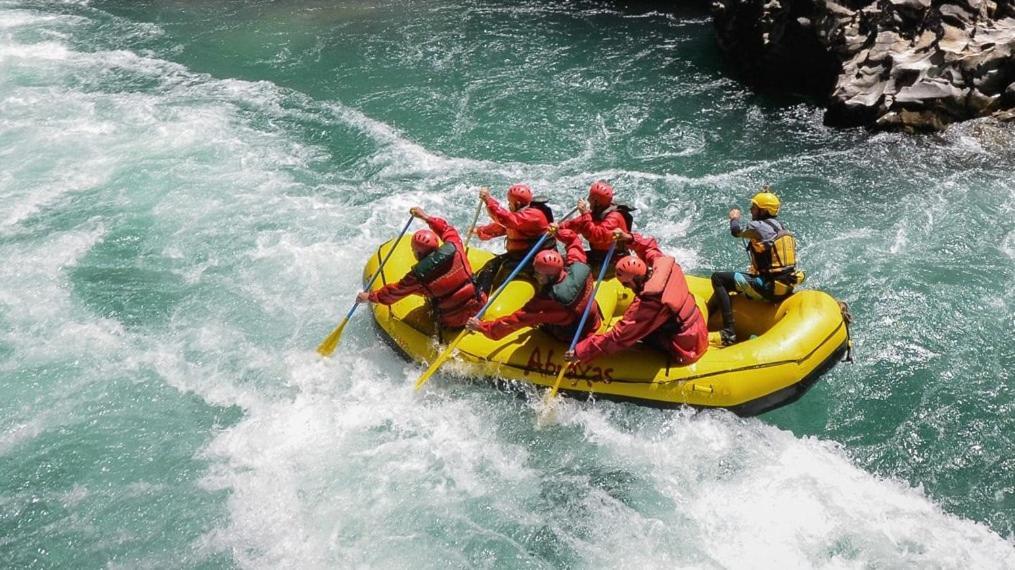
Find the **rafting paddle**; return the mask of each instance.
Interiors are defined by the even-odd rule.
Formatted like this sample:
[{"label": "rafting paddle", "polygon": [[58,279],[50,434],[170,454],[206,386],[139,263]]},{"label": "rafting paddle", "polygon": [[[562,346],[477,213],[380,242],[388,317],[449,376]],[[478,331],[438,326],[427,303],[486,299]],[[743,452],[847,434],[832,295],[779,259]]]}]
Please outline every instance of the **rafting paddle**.
[{"label": "rafting paddle", "polygon": [[[552,235],[547,231],[528,252],[522,260],[494,292],[485,304],[475,316],[478,320],[482,317],[500,294],[514,278],[529,262],[541,248],[543,243]],[[415,384],[416,390],[420,390],[430,378],[452,353],[458,345],[471,331],[463,329],[447,347],[430,365],[427,369],[417,380]],[[577,207],[564,216],[564,220],[573,215]]]},{"label": "rafting paddle", "polygon": [[[321,356],[328,357],[334,352],[340,340],[344,328],[360,303],[358,299],[341,322],[318,347],[317,351]],[[414,217],[410,215],[409,219],[398,236],[395,242],[391,247],[381,262],[378,268],[364,288],[364,291],[369,291],[374,282],[381,273],[385,264],[397,247],[400,241],[410,227]]]},{"label": "rafting paddle", "polygon": [[[584,309],[583,314],[569,347],[568,352],[573,352],[584,328],[599,289],[616,248],[617,243],[615,239],[610,247],[601,267],[592,293]],[[541,427],[553,422],[556,403],[555,399],[563,378],[572,366],[572,362],[565,362],[560,371],[553,386],[544,397],[542,409],[537,417],[537,425]]]},{"label": "rafting paddle", "polygon": [[480,200],[477,205],[475,213],[464,244],[465,253],[468,254],[469,245],[476,227],[480,213],[484,204],[482,200]]}]

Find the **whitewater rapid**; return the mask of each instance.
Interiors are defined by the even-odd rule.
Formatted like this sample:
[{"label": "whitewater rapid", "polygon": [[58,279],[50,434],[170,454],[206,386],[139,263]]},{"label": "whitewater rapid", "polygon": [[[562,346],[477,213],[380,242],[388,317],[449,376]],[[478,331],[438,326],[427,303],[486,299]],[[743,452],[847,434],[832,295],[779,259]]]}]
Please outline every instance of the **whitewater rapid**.
[{"label": "whitewater rapid", "polygon": [[[587,169],[583,155],[548,165],[469,159],[428,150],[396,128],[336,100],[320,100],[270,82],[220,78],[172,62],[163,54],[100,47],[120,36],[162,34],[158,26],[136,24],[81,4],[65,15],[17,2],[0,5],[0,340],[0,454],[6,465],[54,461],[94,444],[98,459],[53,479],[6,480],[0,498],[6,536],[0,544],[12,566],[25,565],[59,540],[124,566],[215,563],[245,567],[790,567],[1014,567],[1014,544],[982,524],[945,512],[917,483],[860,469],[845,445],[722,412],[660,411],[604,402],[564,402],[560,425],[540,432],[533,427],[536,394],[520,397],[456,378],[438,376],[420,396],[410,386],[419,371],[378,340],[365,312],[353,320],[335,357],[322,361],[312,349],[342,315],[360,285],[360,265],[377,244],[397,231],[412,205],[468,223],[480,180],[498,187],[519,178],[545,188],[577,188],[599,176],[627,181],[652,233],[690,269],[706,266],[710,253],[692,231],[701,216],[692,186],[713,185],[728,193],[776,163],[695,177],[617,169]],[[126,516],[118,506],[125,501],[148,513],[178,501],[179,508],[154,518],[170,539],[145,529],[152,519]],[[345,157],[307,139],[320,130],[337,133],[350,150]],[[102,446],[101,440],[144,431],[140,452]],[[42,525],[25,516],[34,500],[63,515]],[[835,252],[839,234],[808,243],[805,253]],[[887,360],[932,359],[932,349],[913,347]],[[910,228],[899,227],[893,253],[913,247]],[[852,242],[876,239],[873,230],[860,229]],[[159,470],[181,474],[153,484]],[[1010,231],[1002,243],[1012,258]],[[147,456],[150,471],[136,470]]]}]

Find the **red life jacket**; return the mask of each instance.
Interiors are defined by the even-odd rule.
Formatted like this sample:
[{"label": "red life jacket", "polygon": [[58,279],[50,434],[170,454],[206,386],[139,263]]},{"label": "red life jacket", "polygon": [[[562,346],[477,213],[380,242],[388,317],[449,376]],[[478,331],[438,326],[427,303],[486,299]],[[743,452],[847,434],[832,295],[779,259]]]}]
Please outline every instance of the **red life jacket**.
[{"label": "red life jacket", "polygon": [[419,281],[428,299],[441,316],[442,320],[453,316],[455,312],[462,310],[480,295],[473,282],[471,267],[466,257],[452,243],[446,243],[422,259],[410,271]]},{"label": "red life jacket", "polygon": [[639,297],[657,299],[674,314],[677,327],[674,332],[681,332],[695,317],[700,318],[700,313],[697,308],[693,295],[689,291],[686,279],[680,266],[676,263],[674,258],[669,256],[661,256],[654,262],[652,275],[646,282]]},{"label": "red life jacket", "polygon": [[[529,209],[535,209],[542,213],[544,219],[539,228],[534,228],[529,231],[523,232],[516,229],[506,228],[506,242],[505,247],[508,252],[527,252],[543,235],[546,231],[549,225],[553,220],[552,212],[545,202],[538,202],[534,200],[528,205],[518,210]],[[544,250],[555,246],[555,240],[551,239],[544,240]]]},{"label": "red life jacket", "polygon": [[[633,227],[633,217],[630,212],[635,209],[623,204],[612,204],[599,212],[592,212],[592,218],[594,222],[602,222],[606,217],[615,212],[619,213],[624,220],[624,224],[618,228],[629,234]],[[605,252],[613,242],[612,234],[602,240],[594,241],[587,236],[591,250]],[[621,250],[626,253],[626,247]],[[619,259],[619,254],[616,259]]]}]

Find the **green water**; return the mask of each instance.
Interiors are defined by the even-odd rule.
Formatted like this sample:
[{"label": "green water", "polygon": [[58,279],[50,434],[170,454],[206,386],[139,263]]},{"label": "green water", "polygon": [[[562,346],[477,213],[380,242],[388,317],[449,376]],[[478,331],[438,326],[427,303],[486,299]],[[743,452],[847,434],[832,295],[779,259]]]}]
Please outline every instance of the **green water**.
[{"label": "green water", "polygon": [[[754,95],[725,75],[706,14],[691,6],[663,13],[590,2],[0,2],[0,532],[0,567],[978,567],[1015,566],[1015,399],[1012,392],[1015,260],[1015,127],[976,121],[924,138],[826,129],[818,107]],[[694,274],[739,267],[746,259],[726,230],[725,212],[772,182],[786,203],[783,217],[799,235],[809,283],[851,303],[858,363],[836,367],[795,405],[746,421],[724,412],[661,411],[607,402],[566,402],[556,428],[534,430],[535,400],[439,375],[421,397],[410,386],[419,371],[380,342],[364,313],[353,320],[334,359],[322,362],[312,350],[349,308],[366,255],[401,227],[409,206],[420,205],[465,226],[474,210],[476,187],[526,181],[565,209],[597,177],[611,180],[622,199],[638,207],[637,223]]]}]

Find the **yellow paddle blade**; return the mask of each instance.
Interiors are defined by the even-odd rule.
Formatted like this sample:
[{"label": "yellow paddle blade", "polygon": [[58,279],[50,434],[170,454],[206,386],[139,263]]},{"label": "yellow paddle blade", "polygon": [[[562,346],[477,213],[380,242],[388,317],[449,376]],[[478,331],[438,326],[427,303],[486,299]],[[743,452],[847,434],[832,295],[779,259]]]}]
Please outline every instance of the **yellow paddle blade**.
[{"label": "yellow paddle blade", "polygon": [[554,386],[548,391],[544,397],[542,407],[537,417],[537,427],[543,427],[555,422],[556,401],[555,399],[562,381],[567,372],[570,368],[571,364],[567,363],[562,368],[556,379]]},{"label": "yellow paddle blade", "polygon": [[428,368],[417,380],[415,384],[415,390],[420,390],[423,386],[451,354],[460,342],[470,331],[464,329],[431,364]]},{"label": "yellow paddle blade", "polygon": [[349,319],[346,317],[317,348],[317,352],[324,357],[329,357],[335,350],[340,340],[343,331]]}]

